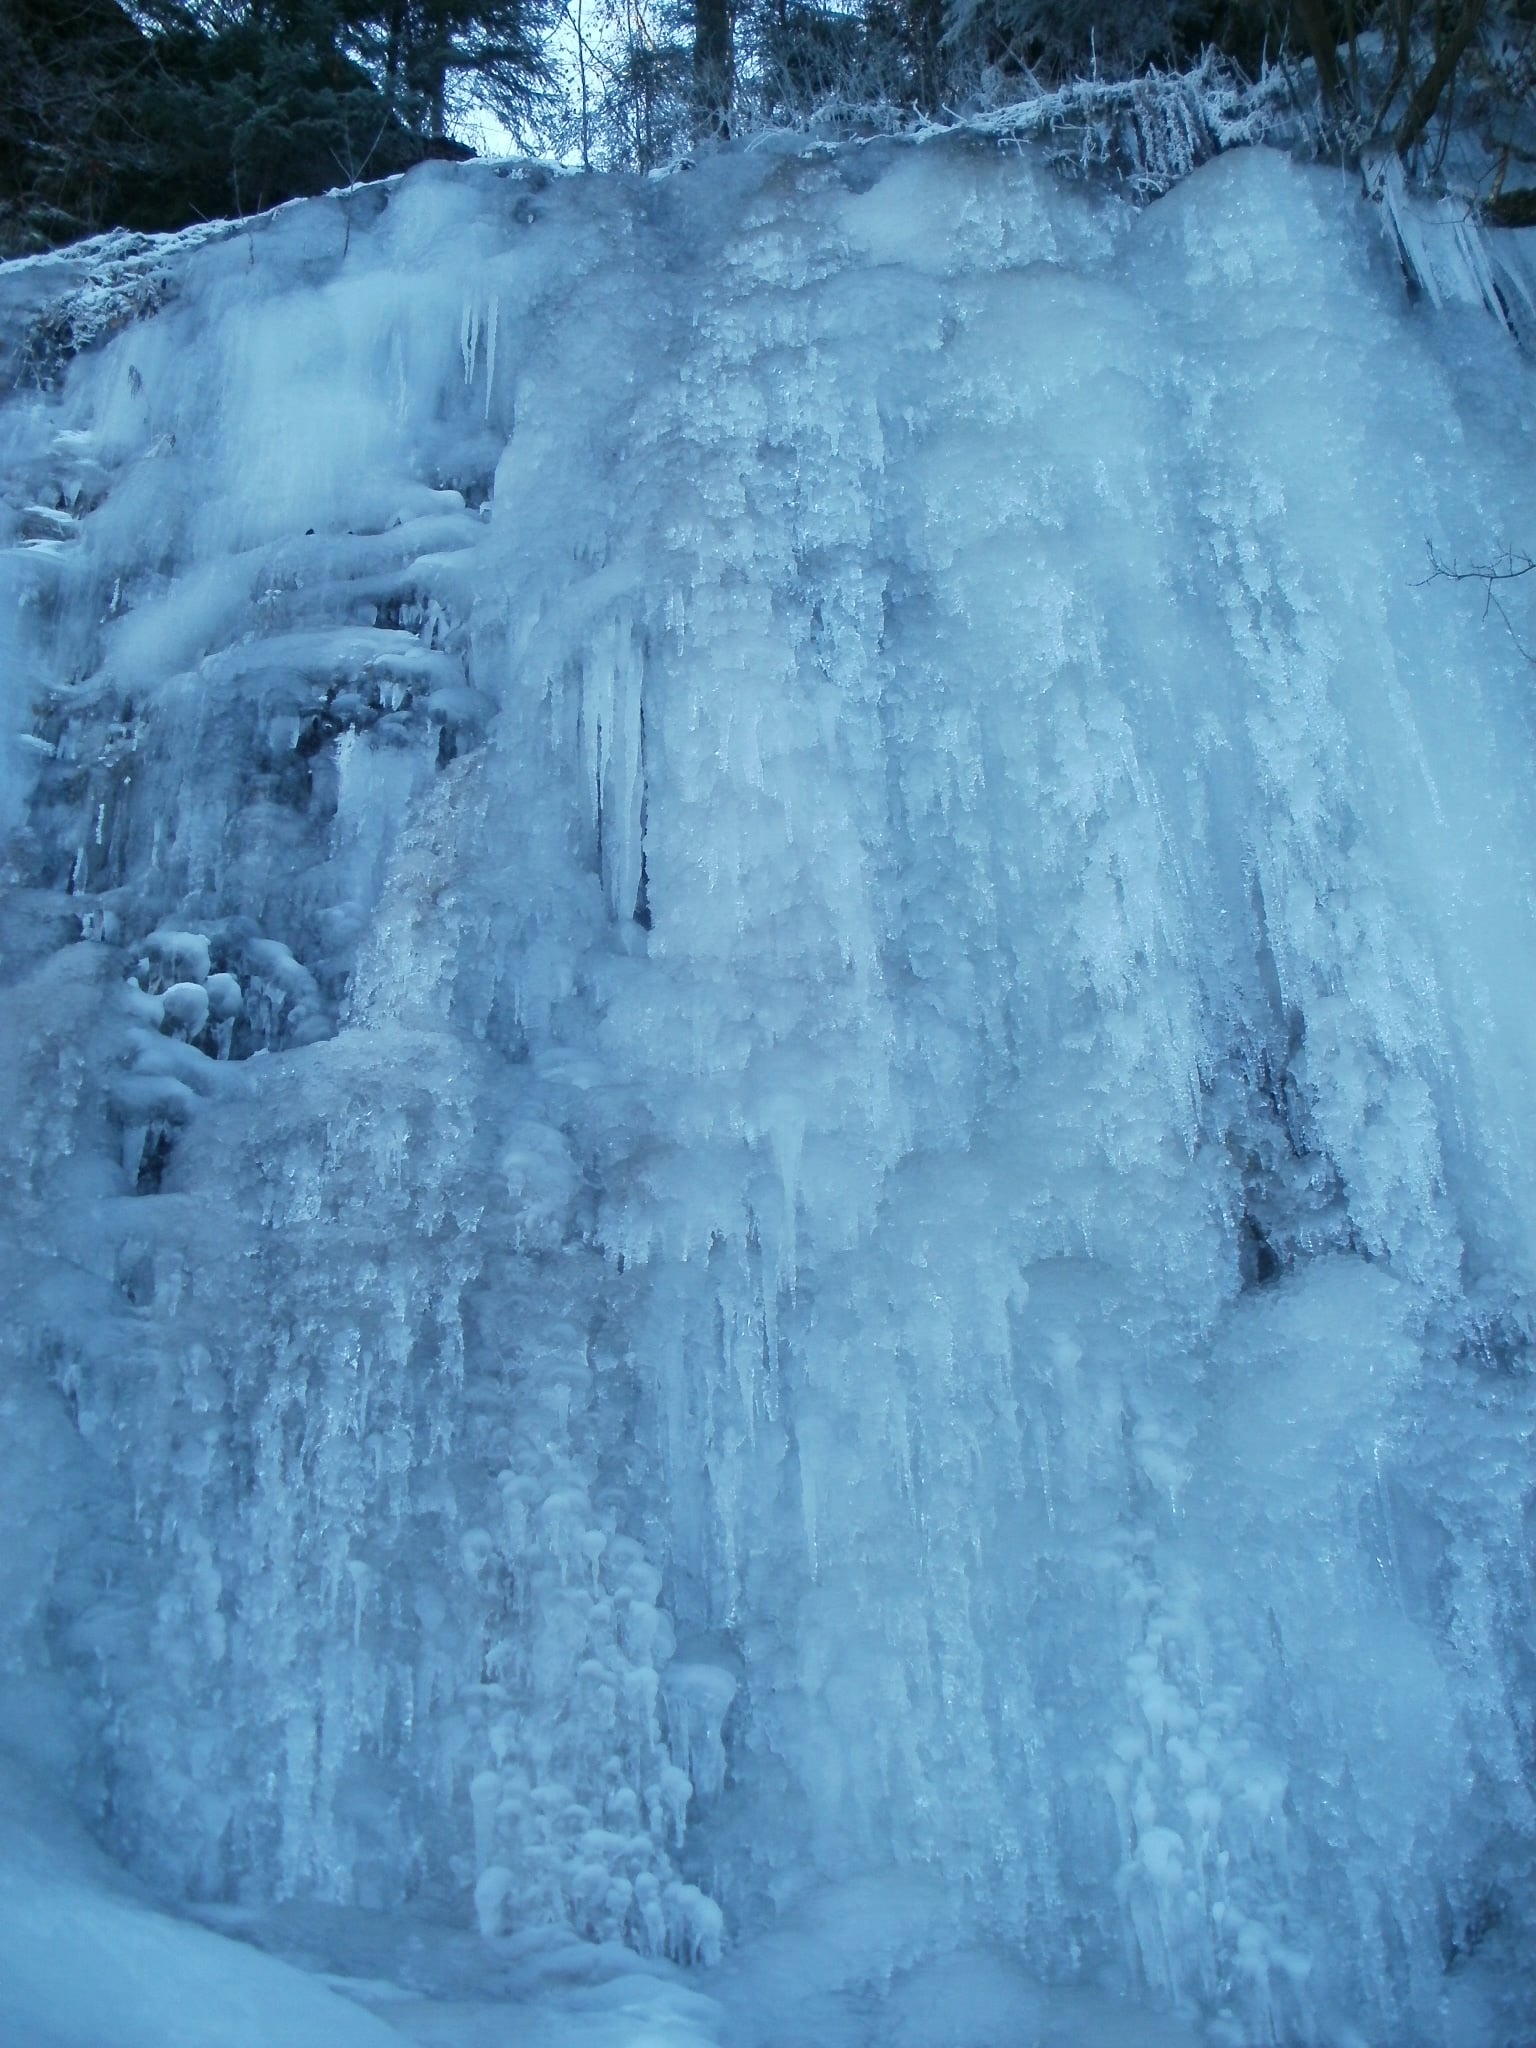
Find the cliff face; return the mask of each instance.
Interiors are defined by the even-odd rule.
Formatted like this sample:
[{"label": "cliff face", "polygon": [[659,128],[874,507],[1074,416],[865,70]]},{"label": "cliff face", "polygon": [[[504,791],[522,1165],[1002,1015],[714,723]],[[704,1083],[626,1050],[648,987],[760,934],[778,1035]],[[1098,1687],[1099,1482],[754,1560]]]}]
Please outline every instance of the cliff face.
[{"label": "cliff face", "polygon": [[[1128,2038],[1466,2044],[1514,2040],[1532,1930],[1530,1288],[1536,1265],[1536,846],[1530,667],[1478,590],[1425,578],[1424,539],[1462,559],[1532,535],[1529,370],[1485,313],[1411,303],[1374,215],[1331,177],[1258,150],[1221,159],[1144,213],[993,149],[954,143],[746,154],[649,184],[450,165],[90,270],[0,269],[12,359],[54,366],[2,410],[9,758],[4,980],[8,1455],[0,1735],[160,1897],[217,1908],[269,1943],[377,1980],[404,1968],[364,1948],[479,1923],[452,1981],[488,1999],[543,1928],[672,1964],[728,1960],[650,2021],[660,2039],[938,2043]],[[1121,2018],[1113,1993],[1182,2018]]]}]

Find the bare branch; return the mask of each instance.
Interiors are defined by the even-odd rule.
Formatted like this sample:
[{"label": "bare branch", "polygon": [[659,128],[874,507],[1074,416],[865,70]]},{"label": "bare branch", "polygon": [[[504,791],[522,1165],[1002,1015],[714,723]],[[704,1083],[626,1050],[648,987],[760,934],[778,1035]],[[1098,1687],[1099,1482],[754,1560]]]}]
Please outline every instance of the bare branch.
[{"label": "bare branch", "polygon": [[1523,658],[1536,665],[1536,653],[1525,644],[1513,623],[1498,592],[1498,586],[1521,579],[1536,572],[1536,559],[1524,552],[1508,548],[1488,562],[1462,564],[1454,557],[1447,559],[1440,556],[1432,541],[1425,540],[1431,574],[1421,580],[1421,585],[1438,579],[1481,583],[1486,591],[1482,615],[1486,621],[1490,611],[1496,613]]}]

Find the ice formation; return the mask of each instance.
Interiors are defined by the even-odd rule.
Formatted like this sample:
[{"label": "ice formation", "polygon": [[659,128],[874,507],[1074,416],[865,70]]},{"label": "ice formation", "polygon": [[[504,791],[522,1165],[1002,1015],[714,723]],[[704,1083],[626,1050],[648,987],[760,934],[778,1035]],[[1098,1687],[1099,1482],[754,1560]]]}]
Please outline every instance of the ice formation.
[{"label": "ice formation", "polygon": [[[53,1819],[0,1833],[0,2021],[19,2043],[171,2040],[142,2001],[174,1979],[239,2042],[344,2039],[257,1986],[230,1929],[332,1973],[364,2038],[505,2039],[622,2043],[1502,2048],[1536,2039],[1531,1285],[1536,1273],[1536,685],[1518,639],[1424,562],[1533,543],[1532,380],[1510,328],[1446,288],[1412,299],[1376,211],[1338,176],[1259,149],[1223,156],[1147,209],[983,142],[751,151],[648,184],[446,164],[143,255],[115,331],[88,253],[0,269],[0,319],[20,378],[0,414],[4,826],[5,1488],[0,1490],[0,1754]],[[27,1871],[52,1862],[118,1983],[105,2020],[38,1944]],[[90,348],[58,346],[71,292],[93,306]],[[131,1878],[59,1847],[80,1820]]]}]

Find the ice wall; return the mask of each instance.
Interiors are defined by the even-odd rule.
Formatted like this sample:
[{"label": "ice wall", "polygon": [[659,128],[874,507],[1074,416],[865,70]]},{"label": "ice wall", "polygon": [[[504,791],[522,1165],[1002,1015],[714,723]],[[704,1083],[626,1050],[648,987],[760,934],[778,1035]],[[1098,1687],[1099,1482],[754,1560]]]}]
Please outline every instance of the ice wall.
[{"label": "ice wall", "polygon": [[1373,211],[1335,177],[1256,150],[1222,159],[1143,213],[989,147],[751,153],[648,185],[444,165],[150,257],[159,309],[60,363],[58,294],[98,292],[87,256],[0,270],[13,353],[33,366],[0,413],[4,466],[10,844],[4,956],[8,1485],[0,1737],[168,1897],[263,1907],[287,1899],[477,1921],[490,1941],[542,1923],[723,1969],[733,2040],[1037,2041],[1047,1986],[1125,1991],[1218,2042],[1487,2045],[1527,2040],[1534,1899],[1530,1284],[1536,1271],[1536,763],[1529,664],[1474,590],[1424,580],[1426,536],[1448,556],[1531,543],[1531,378],[1486,313],[1412,302]]}]

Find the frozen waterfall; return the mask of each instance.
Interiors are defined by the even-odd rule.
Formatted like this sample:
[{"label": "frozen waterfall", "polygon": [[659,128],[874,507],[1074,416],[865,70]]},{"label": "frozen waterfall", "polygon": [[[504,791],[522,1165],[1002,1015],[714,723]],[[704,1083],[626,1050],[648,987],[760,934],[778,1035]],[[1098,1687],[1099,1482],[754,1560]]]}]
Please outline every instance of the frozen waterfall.
[{"label": "frozen waterfall", "polygon": [[644,2048],[1527,2048],[1536,2038],[1536,681],[1517,634],[1425,562],[1536,546],[1529,359],[1486,309],[1412,296],[1375,210],[1336,174],[1257,149],[1219,159],[1145,211],[995,146],[955,141],[746,151],[649,183],[448,164],[165,245],[112,244],[0,268],[3,783],[4,1486],[0,1486],[0,2040],[15,2048],[329,2048],[396,2041]]}]

